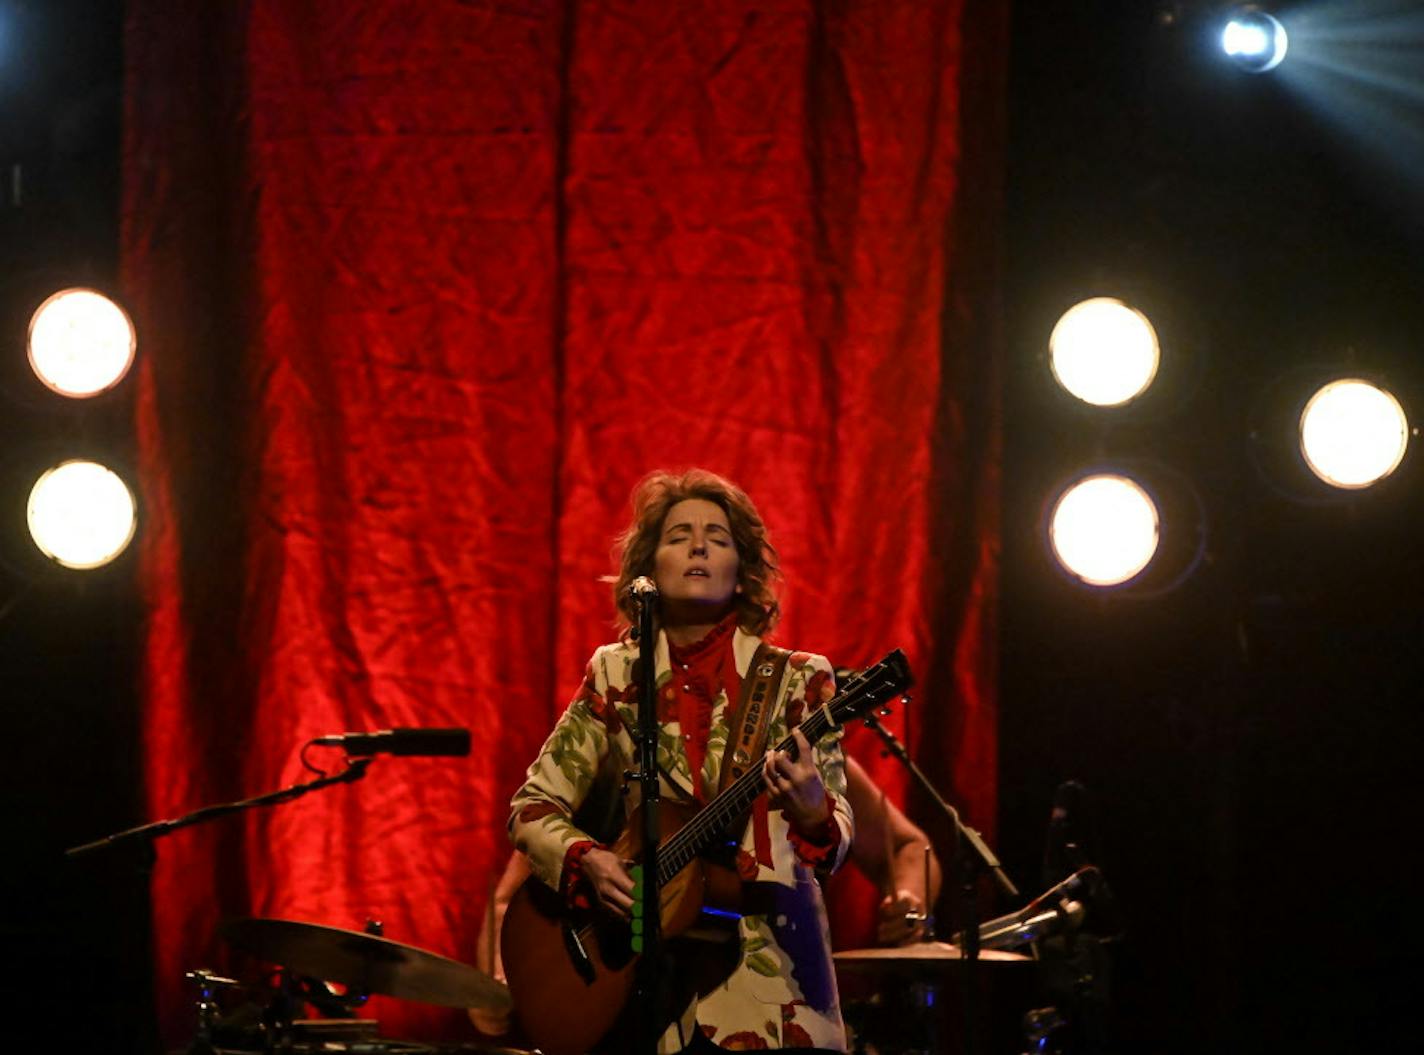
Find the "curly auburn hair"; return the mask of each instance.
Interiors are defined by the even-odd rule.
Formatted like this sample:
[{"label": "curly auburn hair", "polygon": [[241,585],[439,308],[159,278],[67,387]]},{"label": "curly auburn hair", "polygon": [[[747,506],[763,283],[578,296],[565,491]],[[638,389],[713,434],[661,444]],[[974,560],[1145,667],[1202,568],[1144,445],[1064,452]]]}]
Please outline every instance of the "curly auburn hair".
[{"label": "curly auburn hair", "polygon": [[637,619],[636,609],[626,590],[638,575],[654,575],[654,557],[667,513],[678,503],[692,498],[715,502],[726,514],[738,557],[738,591],[732,600],[741,628],[748,633],[762,636],[774,627],[781,614],[774,586],[780,577],[776,551],[768,540],[766,527],[749,496],[733,483],[709,471],[694,468],[681,473],[654,471],[640,481],[632,493],[633,521],[618,538],[614,553],[619,565],[618,575],[612,580],[614,600],[623,634]]}]

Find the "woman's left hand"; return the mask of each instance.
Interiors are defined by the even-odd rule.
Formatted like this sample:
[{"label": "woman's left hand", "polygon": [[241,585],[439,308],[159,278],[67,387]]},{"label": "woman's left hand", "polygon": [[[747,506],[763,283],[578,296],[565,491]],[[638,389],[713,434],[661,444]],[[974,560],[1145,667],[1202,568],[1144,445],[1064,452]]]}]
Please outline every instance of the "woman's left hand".
[{"label": "woman's left hand", "polygon": [[797,749],[797,757],[793,760],[787,751],[767,751],[763,766],[763,781],[768,791],[770,806],[786,811],[793,824],[802,835],[812,835],[831,816],[831,810],[820,774],[814,763],[810,746],[805,736],[798,728],[791,732]]}]

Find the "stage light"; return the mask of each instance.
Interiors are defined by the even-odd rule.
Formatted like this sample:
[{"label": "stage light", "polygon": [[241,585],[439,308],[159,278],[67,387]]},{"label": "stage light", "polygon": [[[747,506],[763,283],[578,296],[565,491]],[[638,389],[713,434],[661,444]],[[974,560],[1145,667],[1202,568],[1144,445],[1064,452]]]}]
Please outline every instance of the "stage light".
[{"label": "stage light", "polygon": [[121,554],[135,534],[136,510],[133,495],[121,479],[109,469],[92,461],[70,460],[52,468],[41,475],[31,490],[28,503],[28,524],[33,541],[44,554],[65,567],[84,570],[98,568]]},{"label": "stage light", "polygon": [[1143,313],[1115,298],[1098,297],[1083,301],[1069,309],[1056,323],[1049,338],[1050,368],[1060,384],[1077,398],[1094,405],[1107,407],[1125,404],[1140,395],[1153,382],[1160,360],[1160,347],[1155,329]]},{"label": "stage light", "polygon": [[1356,489],[1367,487],[1388,475],[1400,464],[1407,446],[1409,426],[1403,408],[1392,394],[1364,380],[1351,378],[1337,380],[1323,386],[1307,402],[1300,419],[1300,446],[1307,465],[1321,480],[1337,488]]},{"label": "stage light", "polygon": [[133,361],[136,348],[136,336],[133,324],[126,312],[109,298],[92,289],[70,288],[55,293],[46,299],[34,313],[30,321],[28,353],[30,365],[41,382],[59,394],[75,398],[91,397],[113,387],[124,377]]},{"label": "stage light", "polygon": [[1239,68],[1252,73],[1265,73],[1275,68],[1284,60],[1288,45],[1287,35],[1282,22],[1253,4],[1233,10],[1222,32],[1221,42],[1223,50]]},{"label": "stage light", "polygon": [[1115,474],[1097,474],[1078,480],[1059,497],[1049,518],[1049,541],[1054,556],[1067,571],[1090,586],[1107,587],[1120,585],[1134,578],[1148,566],[1157,550],[1159,538],[1159,518],[1156,504],[1142,487],[1127,477]]}]

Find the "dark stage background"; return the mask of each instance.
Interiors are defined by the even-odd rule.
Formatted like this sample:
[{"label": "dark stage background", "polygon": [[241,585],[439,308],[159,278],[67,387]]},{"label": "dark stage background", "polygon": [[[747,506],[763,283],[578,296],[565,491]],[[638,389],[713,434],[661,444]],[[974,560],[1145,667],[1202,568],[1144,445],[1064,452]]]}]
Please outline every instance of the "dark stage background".
[{"label": "dark stage background", "polygon": [[[1001,847],[1020,875],[1032,875],[1041,852],[1047,801],[1059,781],[1077,777],[1097,793],[1102,861],[1129,921],[1115,976],[1125,1051],[1371,1052],[1412,1042],[1412,1014],[1424,977],[1416,959],[1420,929],[1404,908],[1416,895],[1414,819],[1422,806],[1416,751],[1424,725],[1419,704],[1424,481],[1417,446],[1384,486],[1350,496],[1327,496],[1291,449],[1296,416],[1317,383],[1357,371],[1386,382],[1416,422],[1424,401],[1419,355],[1424,345],[1424,188],[1347,140],[1291,86],[1323,72],[1298,64],[1292,77],[1240,75],[1222,61],[1206,16],[1221,5],[1041,2],[1016,18],[1010,80],[1011,148],[1008,168],[1001,744]],[[1133,601],[1099,600],[1071,587],[1050,568],[1038,533],[1047,495],[1082,467],[1131,456],[1146,473],[1154,461],[1192,482],[1206,514],[1204,561],[1177,591]],[[1042,356],[1056,314],[1087,292],[1121,289],[1159,323],[1165,347],[1163,373],[1140,406],[1108,415],[1082,412],[1054,388]],[[1366,78],[1418,51],[1406,4],[1286,5],[1366,42],[1391,25],[1392,45],[1349,52]],[[1420,108],[1361,80],[1325,77],[1337,106],[1364,98],[1379,123],[1354,128],[1381,153],[1402,157],[1419,130]]]},{"label": "dark stage background", "polygon": [[[176,971],[227,964],[208,936],[219,914],[246,910],[351,925],[380,914],[392,936],[466,958],[501,849],[502,801],[605,627],[598,575],[632,480],[658,462],[708,462],[749,486],[784,542],[791,608],[783,638],[855,663],[906,644],[924,681],[906,730],[917,754],[995,841],[1020,887],[1036,889],[1047,807],[1060,780],[1081,779],[1096,797],[1099,856],[1128,920],[1114,975],[1120,1051],[1366,1051],[1403,1041],[1420,979],[1411,914],[1421,556],[1419,459],[1412,452],[1389,484],[1347,502],[1319,502],[1268,438],[1289,426],[1289,385],[1345,355],[1389,380],[1409,411],[1421,404],[1420,200],[1362,160],[1279,84],[1222,69],[1202,43],[1206,4],[1066,3],[1002,4],[707,5],[697,18],[655,4],[0,3],[3,162],[24,164],[25,197],[6,200],[0,236],[11,264],[4,310],[18,351],[29,297],[60,278],[123,286],[140,317],[142,372],[100,407],[54,408],[11,366],[5,367],[3,584],[0,653],[10,737],[4,947],[21,984],[15,1022],[65,1050],[148,1052],[157,1047],[144,862],[122,854],[66,866],[61,848],[148,819],[297,779],[293,749],[309,734],[401,724],[470,724],[515,746],[467,764],[386,761],[364,785],[161,845],[157,960],[172,1039],[182,1040]],[[1175,592],[1125,603],[1091,598],[1055,576],[1037,535],[1044,497],[1081,464],[1129,452],[1160,460],[1196,483],[1207,515],[1207,561]],[[83,580],[43,573],[22,541],[24,475],[53,451],[88,445],[143,473],[143,541],[113,567]],[[1102,424],[1051,389],[1041,350],[1055,315],[1080,295],[1127,288],[1163,323],[1169,362],[1147,402]],[[395,1030],[455,1032],[459,1019],[381,1005]],[[900,784],[863,740],[860,755]]]}]

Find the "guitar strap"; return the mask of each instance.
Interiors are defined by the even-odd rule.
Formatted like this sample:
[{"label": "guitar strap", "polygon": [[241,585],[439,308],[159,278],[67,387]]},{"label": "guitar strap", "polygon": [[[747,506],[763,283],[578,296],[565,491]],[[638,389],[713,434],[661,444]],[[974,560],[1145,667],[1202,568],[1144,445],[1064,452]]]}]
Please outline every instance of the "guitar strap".
[{"label": "guitar strap", "polygon": [[729,733],[720,768],[719,794],[749,770],[753,764],[759,764],[765,750],[769,719],[790,651],[761,643],[754,655],[747,676],[743,681],[739,700],[728,727]]}]

